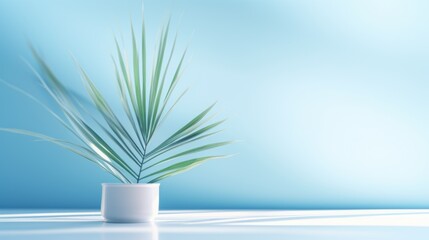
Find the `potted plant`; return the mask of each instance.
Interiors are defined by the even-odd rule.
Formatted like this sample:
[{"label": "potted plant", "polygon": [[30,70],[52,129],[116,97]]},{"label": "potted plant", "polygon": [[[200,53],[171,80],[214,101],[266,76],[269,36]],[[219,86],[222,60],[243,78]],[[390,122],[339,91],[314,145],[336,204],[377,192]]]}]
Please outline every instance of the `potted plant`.
[{"label": "potted plant", "polygon": [[119,90],[120,111],[116,111],[95,85],[83,68],[79,65],[80,73],[93,106],[89,108],[70,93],[44,59],[32,47],[32,51],[39,69],[30,66],[42,86],[62,111],[58,113],[27,92],[5,82],[5,84],[29,97],[42,106],[63,125],[65,129],[74,135],[75,140],[64,140],[25,130],[6,128],[0,130],[32,136],[58,145],[94,163],[118,179],[121,183],[102,183],[102,198],[101,211],[104,218],[110,222],[141,222],[153,220],[158,213],[159,197],[159,182],[166,178],[186,171],[208,160],[225,157],[224,155],[199,155],[204,151],[223,146],[230,143],[229,141],[209,143],[204,143],[200,141],[218,133],[216,129],[223,121],[210,122],[209,114],[214,105],[209,106],[201,112],[190,118],[188,122],[178,128],[167,137],[160,141],[154,143],[153,138],[167,117],[187,91],[176,94],[176,87],[182,73],[186,50],[179,56],[175,68],[172,60],[175,56],[176,38],[168,45],[169,23],[162,29],[154,56],[154,62],[149,70],[147,55],[145,25],[143,20],[141,27],[141,37],[137,38],[131,24],[132,49],[131,66],[128,66],[124,51],[116,40],[116,49],[117,55],[114,61],[116,84]]}]

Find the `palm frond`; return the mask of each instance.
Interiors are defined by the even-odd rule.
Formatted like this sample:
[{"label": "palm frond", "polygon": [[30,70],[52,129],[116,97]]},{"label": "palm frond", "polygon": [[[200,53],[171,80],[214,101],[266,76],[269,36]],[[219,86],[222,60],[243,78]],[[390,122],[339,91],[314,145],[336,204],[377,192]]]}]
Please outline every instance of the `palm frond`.
[{"label": "palm frond", "polygon": [[157,182],[163,179],[183,172],[191,169],[192,168],[197,166],[205,161],[212,159],[221,158],[225,157],[226,156],[209,156],[205,157],[202,157],[188,160],[179,162],[162,169],[154,172],[143,177],[142,179],[148,178],[154,176],[159,175],[161,175],[149,181],[149,183],[152,183]]},{"label": "palm frond", "polygon": [[34,137],[46,141],[53,143],[60,146],[93,162],[100,166],[103,169],[122,181],[125,182],[132,183],[111,161],[98,153],[92,149],[81,146],[77,144],[62,140],[54,138],[41,134],[33,132],[20,129],[4,128],[0,128],[0,132],[1,131],[9,132]]},{"label": "palm frond", "polygon": [[[84,68],[77,64],[87,93],[93,106],[90,110],[65,87],[48,64],[33,47],[31,49],[39,70],[34,67],[30,66],[41,85],[60,109],[61,113],[56,112],[34,96],[23,90],[5,82],[8,86],[33,100],[44,108],[75,136],[79,143],[75,143],[71,140],[63,140],[30,131],[10,128],[0,128],[0,131],[4,131],[31,136],[60,146],[94,163],[121,181],[127,183],[135,183],[144,182],[153,183],[189,170],[208,160],[226,157],[225,155],[190,156],[200,154],[209,150],[227,145],[231,141],[225,141],[210,143],[196,143],[218,133],[216,129],[223,121],[211,122],[211,112],[215,104],[206,108],[174,131],[157,142],[152,141],[154,134],[160,131],[160,127],[174,109],[188,90],[176,95],[175,91],[183,71],[183,65],[187,51],[183,52],[176,61],[175,55],[177,44],[177,34],[169,45],[170,25],[170,20],[162,29],[153,58],[154,60],[150,74],[148,70],[145,22],[141,23],[141,35],[137,36],[131,22],[131,65],[128,64],[127,54],[115,39],[116,55],[113,59],[115,79],[119,94],[119,99],[122,108],[121,112],[115,111],[107,99],[96,86]],[[192,148],[183,148],[192,144]],[[121,116],[126,117],[124,121]]]},{"label": "palm frond", "polygon": [[[197,153],[211,149],[219,147],[232,143],[232,141],[228,141],[224,142],[221,142],[208,144],[190,149],[173,155],[167,158],[160,160],[159,160],[153,164],[141,170],[143,171],[147,170],[160,164],[165,163],[174,159],[188,155]],[[154,156],[153,158],[149,158],[146,162],[147,163],[156,158]]]}]

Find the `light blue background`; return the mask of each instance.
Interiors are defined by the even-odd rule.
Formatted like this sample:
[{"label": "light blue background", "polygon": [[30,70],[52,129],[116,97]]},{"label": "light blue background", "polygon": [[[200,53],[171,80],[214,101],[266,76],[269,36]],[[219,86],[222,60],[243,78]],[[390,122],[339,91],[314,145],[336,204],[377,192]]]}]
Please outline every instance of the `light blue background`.
[{"label": "light blue background", "polygon": [[[229,119],[220,138],[241,140],[222,151],[239,154],[229,159],[212,161],[189,172],[161,182],[161,209],[231,208],[412,208],[429,207],[429,30],[428,1],[407,0],[291,1],[275,0],[253,1],[225,0],[195,1],[145,1],[145,12],[152,41],[159,27],[171,12],[175,28],[180,32],[180,46],[184,48],[189,42],[191,57],[182,87],[192,87],[177,116],[187,117],[218,99],[217,112]],[[0,77],[43,97],[31,73],[20,58],[30,59],[27,43],[32,42],[50,62],[66,84],[77,92],[82,92],[81,82],[69,53],[78,59],[108,96],[114,99],[113,73],[110,55],[114,53],[113,35],[123,35],[124,42],[128,40],[130,18],[139,23],[142,1],[75,1],[35,1],[13,0],[0,2]],[[115,180],[89,162],[48,143],[34,142],[31,138],[0,132],[0,207],[95,208],[100,204],[100,182],[110,182]],[[31,101],[1,85],[0,90],[0,126],[30,129],[59,137],[67,135],[58,123]]]}]

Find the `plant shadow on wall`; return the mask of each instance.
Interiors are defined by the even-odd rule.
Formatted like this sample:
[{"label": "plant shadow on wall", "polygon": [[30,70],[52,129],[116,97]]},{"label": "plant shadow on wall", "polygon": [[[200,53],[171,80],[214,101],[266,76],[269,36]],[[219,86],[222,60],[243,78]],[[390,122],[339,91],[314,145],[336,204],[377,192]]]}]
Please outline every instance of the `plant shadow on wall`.
[{"label": "plant shadow on wall", "polygon": [[[9,128],[1,128],[0,130],[32,136],[58,145],[94,163],[124,183],[155,183],[172,176],[186,171],[208,160],[226,157],[226,155],[210,155],[196,156],[208,150],[230,144],[230,141],[208,143],[203,140],[219,132],[217,128],[223,121],[211,121],[211,112],[214,104],[193,117],[184,125],[178,126],[177,130],[161,141],[157,142],[153,141],[154,136],[158,133],[163,123],[185,94],[186,90],[176,95],[176,88],[183,70],[183,64],[186,54],[186,50],[179,56],[176,65],[172,60],[176,55],[176,38],[169,42],[170,26],[170,21],[163,27],[153,56],[154,62],[150,68],[147,59],[145,24],[142,20],[141,35],[137,37],[131,24],[132,46],[132,57],[127,60],[125,51],[121,48],[116,40],[117,55],[114,61],[116,83],[119,90],[120,111],[116,111],[98,89],[83,68],[77,64],[88,94],[94,106],[89,108],[66,88],[46,62],[33,47],[31,48],[38,68],[29,65],[43,88],[60,108],[62,112],[57,112],[27,92],[8,83],[3,81],[6,85],[30,98],[43,107],[71,133],[75,136],[75,140],[64,140],[25,130]],[[127,121],[122,121],[121,115],[125,117]],[[127,65],[130,59],[131,66]]]}]

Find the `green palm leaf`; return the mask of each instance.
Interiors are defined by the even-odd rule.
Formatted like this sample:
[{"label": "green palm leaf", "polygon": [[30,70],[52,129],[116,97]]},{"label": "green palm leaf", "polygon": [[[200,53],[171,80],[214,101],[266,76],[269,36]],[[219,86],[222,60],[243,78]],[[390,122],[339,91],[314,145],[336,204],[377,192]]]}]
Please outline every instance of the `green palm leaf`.
[{"label": "green palm leaf", "polygon": [[[228,142],[221,142],[204,145],[199,147],[193,148],[189,150],[184,151],[164,159],[163,160],[159,160],[155,163],[141,170],[143,171],[147,170],[160,164],[165,163],[174,159],[188,155],[197,153],[211,149],[219,147],[232,143],[231,141],[226,141]],[[152,160],[156,158],[157,157],[154,157],[149,159],[145,162],[149,162]]]},{"label": "green palm leaf", "polygon": [[143,177],[143,179],[146,178],[161,174],[161,175],[149,181],[149,183],[152,183],[157,182],[163,179],[191,169],[192,168],[197,166],[205,161],[218,158],[222,158],[226,156],[207,156],[209,157],[204,157],[183,161],[172,165],[157,171]]},{"label": "green palm leaf", "polygon": [[33,132],[20,129],[14,129],[0,128],[1,131],[9,132],[24,135],[30,136],[44,140],[55,144],[60,146],[93,162],[100,166],[103,169],[122,181],[131,183],[131,181],[124,175],[121,172],[116,166],[115,168],[114,163],[107,160],[96,152],[92,150],[76,144],[62,140],[54,138],[41,134]]}]

